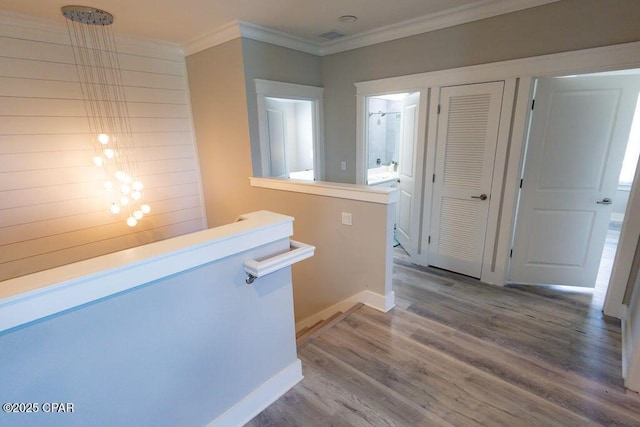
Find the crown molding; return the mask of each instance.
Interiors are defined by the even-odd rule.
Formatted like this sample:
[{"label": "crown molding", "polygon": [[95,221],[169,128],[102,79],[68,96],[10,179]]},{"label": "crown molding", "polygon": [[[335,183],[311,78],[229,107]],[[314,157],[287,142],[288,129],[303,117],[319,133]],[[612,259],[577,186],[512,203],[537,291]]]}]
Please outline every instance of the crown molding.
[{"label": "crown molding", "polygon": [[[124,53],[143,54],[168,54],[186,56],[229,41],[241,37],[264,42],[320,56],[328,55],[423,33],[555,2],[560,0],[485,0],[479,2],[416,18],[331,42],[321,43],[315,42],[280,31],[244,21],[235,20],[191,39],[181,44],[149,39],[131,35],[117,34],[116,38]],[[0,11],[0,24],[19,27],[23,33],[47,41],[68,44],[68,37],[65,26],[57,21],[9,12]]]},{"label": "crown molding", "polygon": [[240,37],[242,37],[292,49],[316,55],[321,55],[321,45],[296,36],[266,27],[240,20],[235,20],[187,41],[182,45],[186,57],[187,56],[212,47],[219,45]]},{"label": "crown molding", "polygon": [[240,32],[243,37],[276,45],[296,50],[320,56],[322,53],[320,44],[276,30],[261,26],[251,23],[238,20],[240,28]]},{"label": "crown molding", "polygon": [[[19,36],[31,40],[65,45],[69,45],[70,41],[67,28],[64,23],[48,19],[4,11],[0,11],[0,36],[5,35],[11,37]],[[115,37],[119,54],[128,54],[159,57],[164,59],[181,60],[184,56],[183,50],[180,44],[158,40],[145,38],[130,34],[116,33]]]},{"label": "crown molding", "polygon": [[241,37],[239,21],[235,20],[188,40],[182,44],[182,46],[185,56],[187,56],[201,51],[227,42],[237,38]]},{"label": "crown molding", "polygon": [[511,0],[487,0],[480,2],[474,3],[419,17],[334,41],[322,44],[321,55],[323,56],[372,45],[428,32],[505,14],[543,5],[559,1],[560,0],[519,0],[515,2]]},{"label": "crown molding", "polygon": [[479,2],[416,18],[331,42],[319,43],[276,30],[255,24],[239,20],[233,21],[183,43],[183,49],[186,56],[240,37],[248,38],[320,56],[328,55],[436,30],[543,5],[559,1],[560,0],[519,0],[515,2],[511,0],[485,0]]}]

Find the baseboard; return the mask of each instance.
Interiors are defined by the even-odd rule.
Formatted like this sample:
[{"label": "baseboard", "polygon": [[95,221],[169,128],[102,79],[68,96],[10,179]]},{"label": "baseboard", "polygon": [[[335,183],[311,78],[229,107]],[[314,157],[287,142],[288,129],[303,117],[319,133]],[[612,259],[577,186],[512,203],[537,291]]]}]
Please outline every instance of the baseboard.
[{"label": "baseboard", "polygon": [[392,291],[385,295],[381,295],[370,291],[364,291],[359,293],[360,299],[358,302],[362,302],[362,303],[375,309],[383,312],[387,312],[392,309],[395,305],[395,293]]},{"label": "baseboard", "polygon": [[329,318],[339,312],[343,312],[350,308],[355,304],[362,303],[375,309],[384,312],[388,311],[395,306],[395,293],[392,291],[385,295],[381,295],[367,290],[354,295],[327,308],[320,312],[306,318],[296,324],[296,332],[313,325],[321,321]]},{"label": "baseboard", "polygon": [[207,427],[236,427],[244,425],[279,398],[299,382],[303,379],[301,365],[301,361],[297,358],[296,361],[268,380],[231,408],[207,425]]}]

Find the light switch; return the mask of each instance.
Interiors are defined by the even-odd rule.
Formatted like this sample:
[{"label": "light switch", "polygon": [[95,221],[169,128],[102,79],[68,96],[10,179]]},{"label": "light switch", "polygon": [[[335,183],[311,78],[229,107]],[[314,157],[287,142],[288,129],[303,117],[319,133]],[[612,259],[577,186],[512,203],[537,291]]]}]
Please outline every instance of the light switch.
[{"label": "light switch", "polygon": [[347,212],[342,212],[342,224],[351,226],[352,224],[352,214]]},{"label": "light switch", "polygon": [[346,171],[346,161],[342,161],[341,164],[341,169],[342,171]]}]

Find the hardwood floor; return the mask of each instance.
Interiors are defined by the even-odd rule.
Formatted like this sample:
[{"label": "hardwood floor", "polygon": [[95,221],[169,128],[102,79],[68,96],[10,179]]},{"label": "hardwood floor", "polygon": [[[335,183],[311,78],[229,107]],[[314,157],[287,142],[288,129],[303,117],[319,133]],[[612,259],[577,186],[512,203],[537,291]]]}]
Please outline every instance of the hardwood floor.
[{"label": "hardwood floor", "polygon": [[624,389],[620,371],[620,326],[617,320],[604,318],[593,297],[552,288],[522,287],[496,288],[472,279],[439,270],[415,266],[398,254],[394,268],[394,288],[397,306],[386,314],[364,306],[321,334],[305,342],[299,349],[305,379],[250,422],[248,426],[420,426],[443,425],[464,426],[481,425],[529,426],[640,425],[640,397]]}]

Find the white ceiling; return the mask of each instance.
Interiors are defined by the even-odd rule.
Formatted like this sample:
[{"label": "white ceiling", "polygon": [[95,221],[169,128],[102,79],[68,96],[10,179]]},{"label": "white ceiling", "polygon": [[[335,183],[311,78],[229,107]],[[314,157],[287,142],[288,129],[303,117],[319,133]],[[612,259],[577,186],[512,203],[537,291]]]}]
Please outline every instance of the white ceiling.
[{"label": "white ceiling", "polygon": [[[419,17],[444,20],[453,13],[459,17],[468,14],[469,20],[501,14],[557,0],[77,0],[0,0],[0,10],[63,22],[60,7],[69,4],[80,4],[105,10],[114,15],[114,30],[120,33],[183,44],[217,29],[235,20],[241,20],[289,34],[317,44],[327,43],[318,34],[335,28],[350,36],[366,34],[374,30],[407,21],[413,22]],[[358,17],[357,21],[349,24],[339,22],[337,18],[343,15],[354,15]],[[447,25],[454,25],[461,22],[452,21]]]}]

